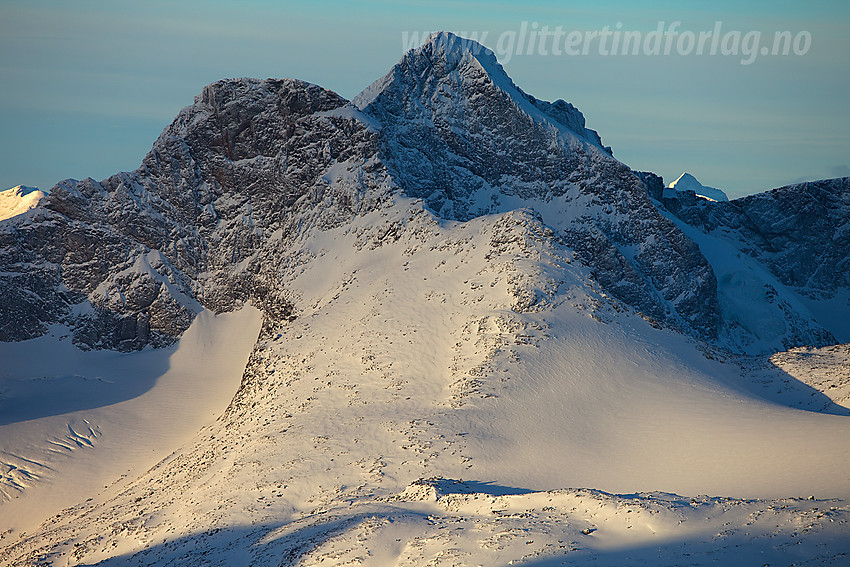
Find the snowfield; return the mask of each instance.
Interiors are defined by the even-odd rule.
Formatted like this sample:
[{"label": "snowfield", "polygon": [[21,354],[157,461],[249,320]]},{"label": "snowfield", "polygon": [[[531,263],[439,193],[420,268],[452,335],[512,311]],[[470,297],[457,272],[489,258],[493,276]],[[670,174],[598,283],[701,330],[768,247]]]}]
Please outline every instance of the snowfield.
[{"label": "snowfield", "polygon": [[[850,418],[802,410],[749,393],[738,364],[720,361],[694,341],[654,326],[599,291],[568,249],[550,244],[540,221],[527,211],[481,217],[465,223],[442,223],[411,202],[402,201],[390,209],[364,216],[349,227],[314,234],[299,246],[310,255],[290,284],[303,310],[292,324],[278,328],[255,345],[242,386],[224,414],[155,466],[110,485],[107,474],[75,492],[78,503],[45,523],[36,536],[7,533],[13,562],[136,564],[206,563],[221,564],[507,565],[512,560],[534,565],[633,563],[664,564],[759,561],[770,564],[840,564],[848,551]],[[72,458],[51,465],[67,480],[82,474]],[[250,343],[255,316],[240,313],[243,349]],[[407,230],[397,241],[383,237],[383,227],[404,225]],[[38,503],[36,485],[21,492],[17,502]],[[100,424],[94,451],[105,445],[107,417]],[[144,397],[172,398],[158,382]],[[162,427],[174,410],[159,408],[153,420]],[[194,324],[174,355],[196,339]],[[123,436],[137,429],[123,411]],[[230,361],[232,378],[245,357]],[[221,348],[212,340],[204,343],[211,353]]]}]

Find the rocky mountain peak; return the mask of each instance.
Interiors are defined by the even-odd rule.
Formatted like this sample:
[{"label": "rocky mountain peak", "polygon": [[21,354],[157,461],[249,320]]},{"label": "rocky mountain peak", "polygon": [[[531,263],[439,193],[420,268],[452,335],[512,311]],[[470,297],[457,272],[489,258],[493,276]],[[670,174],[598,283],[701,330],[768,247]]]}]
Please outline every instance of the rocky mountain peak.
[{"label": "rocky mountain peak", "polygon": [[354,104],[368,113],[382,113],[377,107],[384,105],[390,109],[398,107],[400,92],[428,94],[431,108],[448,105],[464,105],[486,93],[514,106],[515,110],[542,125],[559,132],[562,137],[571,140],[575,138],[603,149],[610,154],[611,149],[603,146],[598,133],[585,127],[585,118],[577,108],[561,99],[552,103],[539,100],[517,87],[501,65],[492,51],[477,42],[446,32],[440,32],[431,35],[422,46],[407,53],[389,73],[368,87],[353,100]]}]

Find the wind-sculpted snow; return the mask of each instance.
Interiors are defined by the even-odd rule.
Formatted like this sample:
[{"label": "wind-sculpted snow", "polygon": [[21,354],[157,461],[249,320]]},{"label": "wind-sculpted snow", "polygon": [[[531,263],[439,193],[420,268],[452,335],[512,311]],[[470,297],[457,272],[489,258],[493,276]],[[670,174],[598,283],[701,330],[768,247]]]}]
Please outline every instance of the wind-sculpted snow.
[{"label": "wind-sculpted snow", "polygon": [[294,261],[283,279],[298,310],[298,319],[271,324],[253,347],[238,391],[222,416],[179,450],[113,490],[49,516],[37,530],[8,535],[9,564],[254,565],[505,565],[514,562],[618,563],[711,564],[717,557],[777,560],[788,553],[823,563],[848,552],[847,417],[780,408],[723,383],[739,367],[707,358],[693,342],[672,331],[653,327],[621,303],[611,302],[573,251],[532,211],[524,209],[453,223],[434,217],[415,200],[399,199],[395,204],[290,244],[290,251],[301,250],[310,261]]}]

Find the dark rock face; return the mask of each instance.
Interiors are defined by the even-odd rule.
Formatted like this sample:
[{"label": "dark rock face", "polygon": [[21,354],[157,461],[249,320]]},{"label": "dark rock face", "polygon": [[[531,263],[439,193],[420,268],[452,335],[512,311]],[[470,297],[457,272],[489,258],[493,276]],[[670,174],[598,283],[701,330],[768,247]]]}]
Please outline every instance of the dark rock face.
[{"label": "dark rock face", "polygon": [[665,186],[662,177],[651,172],[633,171],[632,173],[639,178],[645,186],[648,194],[651,198],[657,201],[662,201]]},{"label": "dark rock face", "polygon": [[812,298],[831,298],[839,288],[850,288],[850,177],[795,184],[728,202],[712,202],[692,196],[664,200],[664,206],[683,220],[707,233],[723,232],[732,236],[737,248],[762,263],[784,284]]}]

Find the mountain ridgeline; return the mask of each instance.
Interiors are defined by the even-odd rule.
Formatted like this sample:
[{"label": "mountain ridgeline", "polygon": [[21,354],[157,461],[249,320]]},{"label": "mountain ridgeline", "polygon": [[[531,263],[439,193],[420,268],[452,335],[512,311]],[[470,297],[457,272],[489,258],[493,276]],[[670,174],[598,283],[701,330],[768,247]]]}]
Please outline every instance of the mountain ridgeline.
[{"label": "mountain ridgeline", "polygon": [[[843,330],[816,316],[818,305],[837,305],[850,285],[850,178],[799,184],[728,202],[714,202],[687,191],[666,194],[659,176],[634,171],[616,159],[577,109],[565,101],[543,102],[523,92],[505,73],[490,50],[445,32],[432,36],[351,102],[328,90],[298,80],[223,80],[210,85],[166,128],[138,169],[102,180],[62,181],[30,211],[0,222],[0,274],[5,296],[0,306],[0,341],[15,341],[41,336],[55,323],[67,326],[79,347],[130,350],[173,343],[203,308],[224,312],[249,301],[263,309],[267,329],[299,316],[298,300],[286,289],[287,276],[310,258],[298,245],[307,234],[346,224],[354,218],[407,199],[425,213],[453,222],[524,208],[548,228],[548,237],[573,251],[611,301],[630,307],[655,323],[737,352],[759,352],[834,343]],[[395,238],[409,227],[402,223],[386,228],[385,238]]]}]

